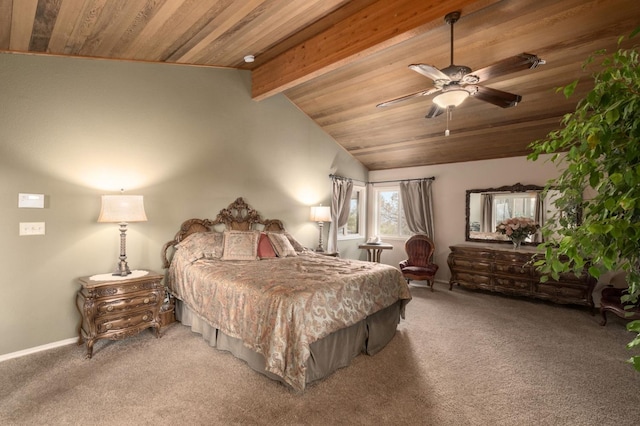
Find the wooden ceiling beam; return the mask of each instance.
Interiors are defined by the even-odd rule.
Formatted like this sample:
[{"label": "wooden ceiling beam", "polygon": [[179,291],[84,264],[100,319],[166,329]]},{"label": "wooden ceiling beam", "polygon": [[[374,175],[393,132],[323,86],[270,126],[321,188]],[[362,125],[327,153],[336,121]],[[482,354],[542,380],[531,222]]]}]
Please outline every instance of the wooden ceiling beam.
[{"label": "wooden ceiling beam", "polygon": [[444,16],[448,13],[460,9],[463,16],[469,14],[498,2],[500,0],[449,0],[445,2],[438,0],[379,0],[332,26],[326,30],[288,50],[252,71],[252,97],[256,100],[261,100],[355,61],[364,56],[369,55],[398,44],[410,38],[444,24]]}]

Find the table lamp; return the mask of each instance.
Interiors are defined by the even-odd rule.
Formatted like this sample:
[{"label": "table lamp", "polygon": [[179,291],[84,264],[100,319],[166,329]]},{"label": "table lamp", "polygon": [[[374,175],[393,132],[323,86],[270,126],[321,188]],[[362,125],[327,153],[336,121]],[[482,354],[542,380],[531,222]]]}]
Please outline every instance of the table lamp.
[{"label": "table lamp", "polygon": [[319,241],[318,246],[315,251],[318,252],[324,252],[323,241],[322,243],[323,230],[324,222],[331,222],[330,207],[326,206],[312,206],[310,214],[310,220],[318,223],[319,229]]},{"label": "table lamp", "polygon": [[148,221],[144,209],[143,196],[139,195],[103,195],[101,209],[98,219],[98,223],[119,223],[120,229],[120,253],[118,265],[113,275],[128,276],[131,272],[126,261],[126,239],[127,223],[134,222]]}]

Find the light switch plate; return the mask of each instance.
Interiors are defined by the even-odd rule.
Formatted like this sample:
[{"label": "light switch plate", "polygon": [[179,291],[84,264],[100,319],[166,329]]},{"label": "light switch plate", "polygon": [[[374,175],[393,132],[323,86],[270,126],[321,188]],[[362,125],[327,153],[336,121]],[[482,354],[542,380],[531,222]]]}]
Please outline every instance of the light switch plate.
[{"label": "light switch plate", "polygon": [[19,236],[44,235],[45,233],[45,222],[21,222],[19,228]]},{"label": "light switch plate", "polygon": [[45,197],[44,194],[37,194],[19,193],[18,206],[20,208],[44,208],[44,201]]}]

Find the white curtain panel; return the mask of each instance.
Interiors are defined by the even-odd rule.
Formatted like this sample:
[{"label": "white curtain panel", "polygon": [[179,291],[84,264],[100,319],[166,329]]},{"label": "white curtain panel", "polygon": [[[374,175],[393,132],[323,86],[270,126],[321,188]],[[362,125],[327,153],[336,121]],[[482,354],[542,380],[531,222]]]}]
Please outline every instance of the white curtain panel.
[{"label": "white curtain panel", "polygon": [[411,232],[425,234],[433,240],[434,238],[434,222],[432,198],[432,179],[423,179],[419,180],[403,181],[400,184],[401,197],[406,221]]},{"label": "white curtain panel", "polygon": [[332,221],[330,227],[327,250],[331,252],[337,251],[337,241],[338,229],[346,225],[348,221],[350,207],[350,203],[353,187],[353,182],[350,180],[333,178],[332,185],[331,212],[331,217]]}]

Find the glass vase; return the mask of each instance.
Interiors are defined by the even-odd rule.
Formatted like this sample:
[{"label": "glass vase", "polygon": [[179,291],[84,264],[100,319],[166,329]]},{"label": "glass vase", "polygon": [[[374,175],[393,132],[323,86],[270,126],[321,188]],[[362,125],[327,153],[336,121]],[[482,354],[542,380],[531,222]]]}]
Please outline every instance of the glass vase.
[{"label": "glass vase", "polygon": [[513,244],[514,250],[515,250],[519,249],[522,243],[526,238],[524,237],[510,237],[511,240]]}]

